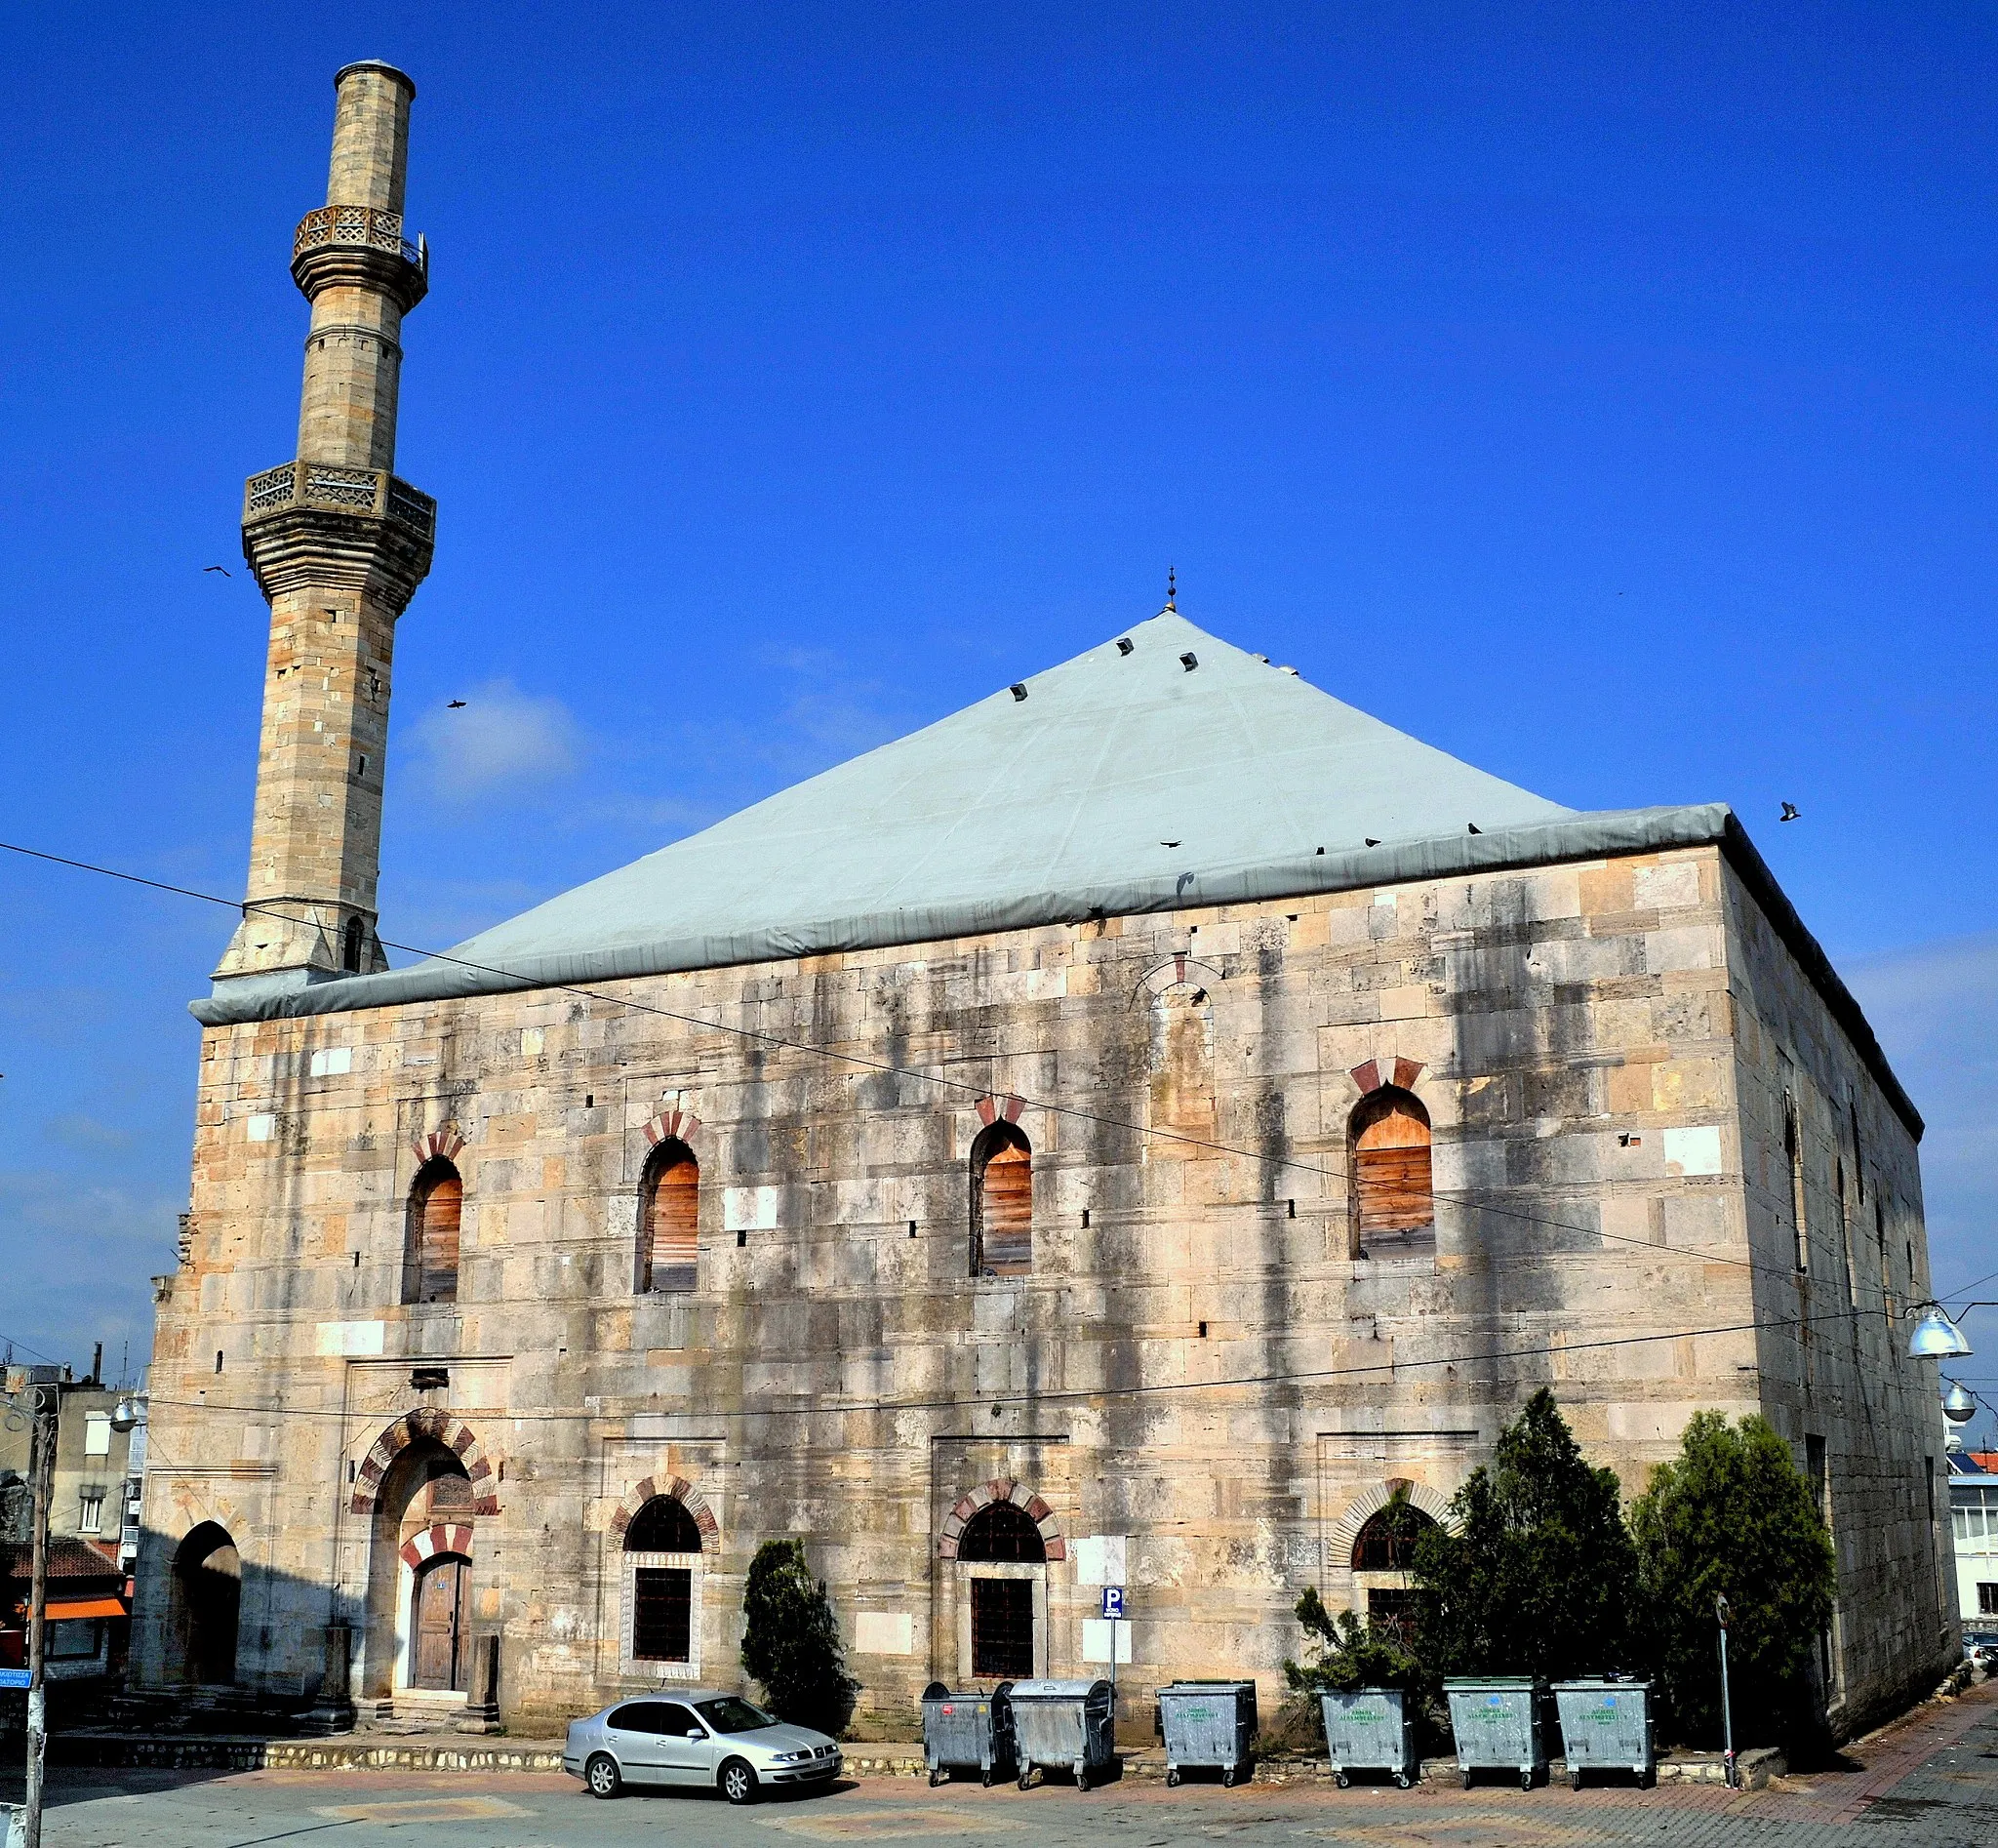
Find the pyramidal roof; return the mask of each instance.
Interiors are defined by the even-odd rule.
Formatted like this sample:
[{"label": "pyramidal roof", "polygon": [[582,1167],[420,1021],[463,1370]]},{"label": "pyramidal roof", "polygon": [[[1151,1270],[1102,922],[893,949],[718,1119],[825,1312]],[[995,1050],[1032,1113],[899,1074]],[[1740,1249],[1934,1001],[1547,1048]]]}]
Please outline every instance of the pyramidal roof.
[{"label": "pyramidal roof", "polygon": [[705,967],[1262,896],[1391,882],[1465,865],[1573,857],[1574,844],[1542,838],[1592,820],[1462,763],[1166,611],[1117,637],[925,728],[854,758],[409,968],[275,992],[251,982],[224,984],[194,1011],[206,1022],[267,1017]]},{"label": "pyramidal roof", "polygon": [[1922,1127],[1858,1008],[1725,803],[1578,813],[1474,769],[1197,627],[1170,609],[1108,642],[919,731],[855,758],[408,968],[287,988],[251,978],[220,984],[191,1010],[207,1025],[579,984],[969,936],[1059,922],[1252,902],[1699,845],[1717,844],[1819,989],[1917,1136]]}]

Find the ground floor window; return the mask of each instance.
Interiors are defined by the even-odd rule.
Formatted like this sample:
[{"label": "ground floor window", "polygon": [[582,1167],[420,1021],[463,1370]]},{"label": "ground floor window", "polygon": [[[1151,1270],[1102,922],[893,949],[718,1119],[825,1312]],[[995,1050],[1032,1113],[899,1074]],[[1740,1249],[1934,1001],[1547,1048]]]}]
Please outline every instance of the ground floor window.
[{"label": "ground floor window", "polygon": [[972,1671],[975,1677],[1009,1679],[1031,1678],[1034,1672],[1034,1582],[1027,1578],[977,1578],[971,1581]]},{"label": "ground floor window", "polygon": [[1413,1590],[1376,1587],[1367,1590],[1367,1614],[1370,1625],[1377,1629],[1392,1634],[1407,1644],[1413,1644],[1417,1615],[1417,1595]]},{"label": "ground floor window", "polygon": [[1998,1615],[1998,1583],[1979,1582],[1978,1586],[1978,1609],[1980,1615]]},{"label": "ground floor window", "polygon": [[102,1625],[99,1619],[71,1619],[51,1622],[48,1627],[48,1652],[51,1660],[77,1660],[94,1658],[100,1653],[102,1639]]},{"label": "ground floor window", "polygon": [[686,1663],[691,1659],[692,1631],[692,1570],[687,1568],[636,1567],[633,1576],[632,1658],[642,1662]]}]

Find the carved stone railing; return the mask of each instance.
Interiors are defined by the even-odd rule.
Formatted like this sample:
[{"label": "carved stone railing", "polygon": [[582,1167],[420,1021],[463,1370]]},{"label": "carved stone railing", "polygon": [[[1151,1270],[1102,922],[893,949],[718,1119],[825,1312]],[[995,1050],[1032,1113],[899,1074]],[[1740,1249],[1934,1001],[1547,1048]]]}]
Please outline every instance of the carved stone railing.
[{"label": "carved stone railing", "polygon": [[423,298],[428,286],[429,250],[421,238],[411,241],[405,234],[402,214],[365,206],[327,206],[307,214],[296,231],[291,268],[295,280],[309,300],[326,287],[340,284],[376,289],[393,299],[405,313]]},{"label": "carved stone railing", "polygon": [[427,269],[427,249],[420,239],[412,241],[405,236],[403,214],[363,206],[325,206],[306,215],[295,233],[293,261],[307,252],[328,245],[362,246],[395,255],[420,269]]},{"label": "carved stone railing", "polygon": [[427,540],[435,537],[435,500],[385,470],[375,470],[299,460],[251,477],[246,484],[243,517],[245,526],[294,508],[322,509],[390,519]]}]

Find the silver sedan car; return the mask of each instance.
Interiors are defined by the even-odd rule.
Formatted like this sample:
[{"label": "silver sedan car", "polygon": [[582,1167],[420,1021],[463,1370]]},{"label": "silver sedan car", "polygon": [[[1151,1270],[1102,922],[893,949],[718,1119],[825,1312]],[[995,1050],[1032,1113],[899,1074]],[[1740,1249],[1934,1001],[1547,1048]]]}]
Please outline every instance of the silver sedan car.
[{"label": "silver sedan car", "polygon": [[716,1690],[694,1689],[622,1701],[568,1727],[563,1763],[598,1798],[616,1797],[626,1785],[676,1785],[720,1789],[732,1804],[753,1802],[764,1787],[824,1786],[839,1774],[843,1760],[838,1745],[825,1734],[780,1722],[742,1698]]}]

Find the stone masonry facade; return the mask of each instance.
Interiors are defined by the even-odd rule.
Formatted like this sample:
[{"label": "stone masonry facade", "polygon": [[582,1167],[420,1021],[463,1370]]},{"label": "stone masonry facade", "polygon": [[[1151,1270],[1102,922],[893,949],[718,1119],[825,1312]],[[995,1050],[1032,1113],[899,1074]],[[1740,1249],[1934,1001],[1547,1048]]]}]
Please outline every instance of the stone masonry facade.
[{"label": "stone masonry facade", "polygon": [[[1399,1484],[1437,1515],[1535,1386],[1551,1385],[1585,1450],[1636,1494],[1697,1408],[1766,1413],[1822,1480],[1841,1570],[1825,1697],[1842,1730],[1933,1683],[1956,1653],[1933,1364],[1909,1361],[1887,1309],[1929,1295],[1915,1132],[1720,848],[1700,848],[764,964],[209,1028],[203,1034],[190,1229],[179,1273],[160,1280],[145,1547],[138,1590],[136,1678],[166,1686],[187,1672],[176,1551],[192,1529],[224,1529],[242,1557],[238,1680],[304,1695],[348,1666],[356,1697],[398,1702],[411,1681],[411,1576],[440,1547],[465,1558],[474,1655],[499,1636],[499,1709],[515,1728],[548,1727],[663,1674],[738,1686],[741,1578],[761,1540],[796,1534],[831,1591],[865,1706],[906,1712],[926,1682],[968,1680],[974,1579],[1030,1579],[1036,1672],[1088,1674],[1091,1540],[1124,1537],[1133,1661],[1119,1671],[1126,1726],[1148,1720],[1145,1690],[1179,1675],[1253,1674],[1273,1703],[1306,1585],[1339,1607],[1396,1581],[1353,1569],[1352,1539]],[[1434,1127],[1435,1247],[1362,1255],[1348,1204],[1349,1127],[1364,1097],[1389,1082],[1416,1097]],[[631,1522],[660,1494],[695,1516],[690,1660],[670,1670],[632,1658]],[[971,1275],[972,1145],[1000,1117],[1031,1147],[1031,1258],[1023,1275]],[[635,1287],[647,1158],[668,1137],[699,1162],[693,1288]],[[405,1302],[413,1186],[446,1158],[463,1183],[456,1302]],[[1046,1563],[979,1564],[957,1556],[966,1524],[989,1499],[1015,1501],[1041,1534]],[[441,1485],[398,1461],[423,1452],[467,1480],[447,1507]]]}]

